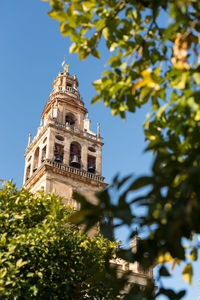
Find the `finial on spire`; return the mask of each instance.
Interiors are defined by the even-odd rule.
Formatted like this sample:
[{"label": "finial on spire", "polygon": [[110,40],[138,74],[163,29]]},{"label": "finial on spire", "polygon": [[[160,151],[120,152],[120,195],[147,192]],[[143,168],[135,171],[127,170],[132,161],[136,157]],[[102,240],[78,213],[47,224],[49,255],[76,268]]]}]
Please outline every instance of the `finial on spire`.
[{"label": "finial on spire", "polygon": [[64,70],[65,73],[68,73],[69,69],[69,64],[66,63],[66,57],[64,54],[64,61],[62,62],[62,66]]},{"label": "finial on spire", "polygon": [[100,135],[100,123],[97,123],[97,136],[99,139]]},{"label": "finial on spire", "polygon": [[28,147],[31,143],[31,133],[29,133],[28,142]]}]

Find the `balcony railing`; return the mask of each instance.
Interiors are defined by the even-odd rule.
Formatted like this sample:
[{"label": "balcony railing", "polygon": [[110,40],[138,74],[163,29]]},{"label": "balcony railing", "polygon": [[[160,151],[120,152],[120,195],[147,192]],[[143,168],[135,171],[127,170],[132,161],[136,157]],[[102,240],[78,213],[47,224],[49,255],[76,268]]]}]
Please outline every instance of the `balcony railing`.
[{"label": "balcony railing", "polygon": [[82,131],[79,129],[75,127],[71,126],[67,124],[66,125],[62,123],[61,123],[56,120],[51,119],[51,122],[54,122],[55,125],[60,128],[68,130],[72,132],[77,133],[90,139],[97,140],[97,138],[98,140],[97,135],[93,135],[89,133],[86,131]]},{"label": "balcony railing", "polygon": [[75,168],[70,166],[68,166],[62,163],[56,162],[52,160],[48,159],[46,159],[44,163],[46,163],[51,166],[61,170],[67,171],[67,172],[75,174],[79,176],[85,177],[89,179],[101,182],[104,182],[104,177],[100,175],[93,174],[84,170]]},{"label": "balcony railing", "polygon": [[51,94],[56,94],[54,93],[61,92],[69,94],[67,93],[69,92],[76,95],[79,99],[80,98],[80,94],[79,94],[78,90],[77,90],[72,87],[66,86],[65,89],[61,89],[63,88],[60,86],[56,89],[53,89],[51,92]]}]

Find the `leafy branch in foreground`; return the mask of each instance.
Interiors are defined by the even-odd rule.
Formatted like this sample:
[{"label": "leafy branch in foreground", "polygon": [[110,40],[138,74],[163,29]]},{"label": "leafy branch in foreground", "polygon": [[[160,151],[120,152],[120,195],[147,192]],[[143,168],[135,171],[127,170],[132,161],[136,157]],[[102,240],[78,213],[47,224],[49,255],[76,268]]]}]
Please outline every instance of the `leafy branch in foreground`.
[{"label": "leafy branch in foreground", "polygon": [[[116,299],[119,291],[114,291],[110,282],[109,274],[106,270],[106,266],[113,255],[117,244],[104,239],[100,234],[90,238],[75,226],[69,223],[69,218],[72,214],[72,208],[64,206],[61,202],[61,198],[55,195],[46,195],[43,191],[39,192],[35,195],[24,189],[18,191],[11,182],[7,182],[0,190],[0,299],[87,299]],[[123,282],[123,277],[119,282],[120,287]]]},{"label": "leafy branch in foreground", "polygon": [[[111,1],[103,0],[50,0],[52,9],[48,14],[59,21],[62,35],[69,35],[73,43],[70,48],[70,52],[77,52],[80,58],[84,59],[89,55],[100,57],[99,46],[102,39],[106,40],[106,45],[111,54],[105,71],[100,79],[94,82],[97,93],[91,103],[102,100],[112,111],[114,115],[120,114],[123,119],[127,111],[133,112],[147,103],[151,104],[151,108],[144,125],[144,132],[148,145],[146,150],[154,152],[155,158],[151,174],[134,180],[127,189],[125,184],[125,192],[120,193],[120,187],[123,183],[117,178],[113,184],[118,192],[117,204],[110,200],[109,190],[104,191],[98,195],[99,204],[89,208],[83,219],[88,223],[98,221],[102,215],[107,216],[111,214],[120,222],[113,227],[125,224],[130,227],[130,236],[133,235],[132,224],[138,224],[141,231],[146,230],[146,237],[141,243],[140,255],[139,259],[143,267],[156,262],[160,264],[160,276],[170,276],[164,263],[171,261],[173,268],[176,263],[184,262],[183,276],[188,282],[192,282],[192,266],[197,257],[199,242],[194,236],[200,234],[200,103],[200,65],[199,61],[200,55],[199,39],[200,23],[200,1],[160,0],[153,1],[145,0],[140,1],[132,0]],[[164,294],[170,299],[180,299],[184,293],[175,294],[173,290],[162,287],[157,290],[157,295]],[[140,216],[134,215],[134,206],[144,207],[144,214]],[[190,248],[184,248],[187,240]],[[142,196],[137,196],[140,191]],[[150,250],[150,255],[146,254]]]}]

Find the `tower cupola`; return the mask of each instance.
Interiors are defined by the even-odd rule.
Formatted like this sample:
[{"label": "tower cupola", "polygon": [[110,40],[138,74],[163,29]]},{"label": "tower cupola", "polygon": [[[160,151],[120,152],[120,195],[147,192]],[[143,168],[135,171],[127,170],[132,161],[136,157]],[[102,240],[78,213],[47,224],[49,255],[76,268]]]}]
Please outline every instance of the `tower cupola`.
[{"label": "tower cupola", "polygon": [[65,59],[62,65],[63,65],[63,71],[60,71],[58,75],[53,82],[53,93],[60,91],[73,95],[73,97],[80,99],[80,95],[77,88],[78,88],[79,84],[76,75],[70,75],[69,72],[69,66],[66,62]]}]

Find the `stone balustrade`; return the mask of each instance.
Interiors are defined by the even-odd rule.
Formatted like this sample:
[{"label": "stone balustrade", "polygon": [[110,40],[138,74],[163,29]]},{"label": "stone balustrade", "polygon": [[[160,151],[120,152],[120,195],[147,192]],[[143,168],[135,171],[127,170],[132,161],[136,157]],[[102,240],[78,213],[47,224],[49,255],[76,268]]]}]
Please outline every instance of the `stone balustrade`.
[{"label": "stone balustrade", "polygon": [[76,174],[76,175],[85,177],[91,180],[99,181],[100,182],[104,182],[104,177],[100,175],[93,174],[82,169],[78,169],[70,166],[68,166],[62,163],[59,163],[49,159],[46,159],[43,163],[43,164],[47,164],[54,167],[59,169],[62,170],[66,171],[70,173]]},{"label": "stone balustrade", "polygon": [[51,95],[56,94],[54,93],[61,92],[66,93],[68,94],[69,92],[76,95],[79,99],[80,98],[80,94],[79,94],[78,90],[72,87],[66,86],[64,90],[63,90],[61,86],[60,85],[57,89],[53,89],[51,92]]},{"label": "stone balustrade", "polygon": [[77,133],[80,135],[81,135],[90,139],[102,141],[102,138],[98,138],[97,135],[93,135],[89,133],[86,131],[81,131],[81,130],[77,128],[66,124],[66,125],[55,120],[52,120],[51,118],[51,123],[53,123],[58,127],[64,129],[66,129],[72,132]]}]

